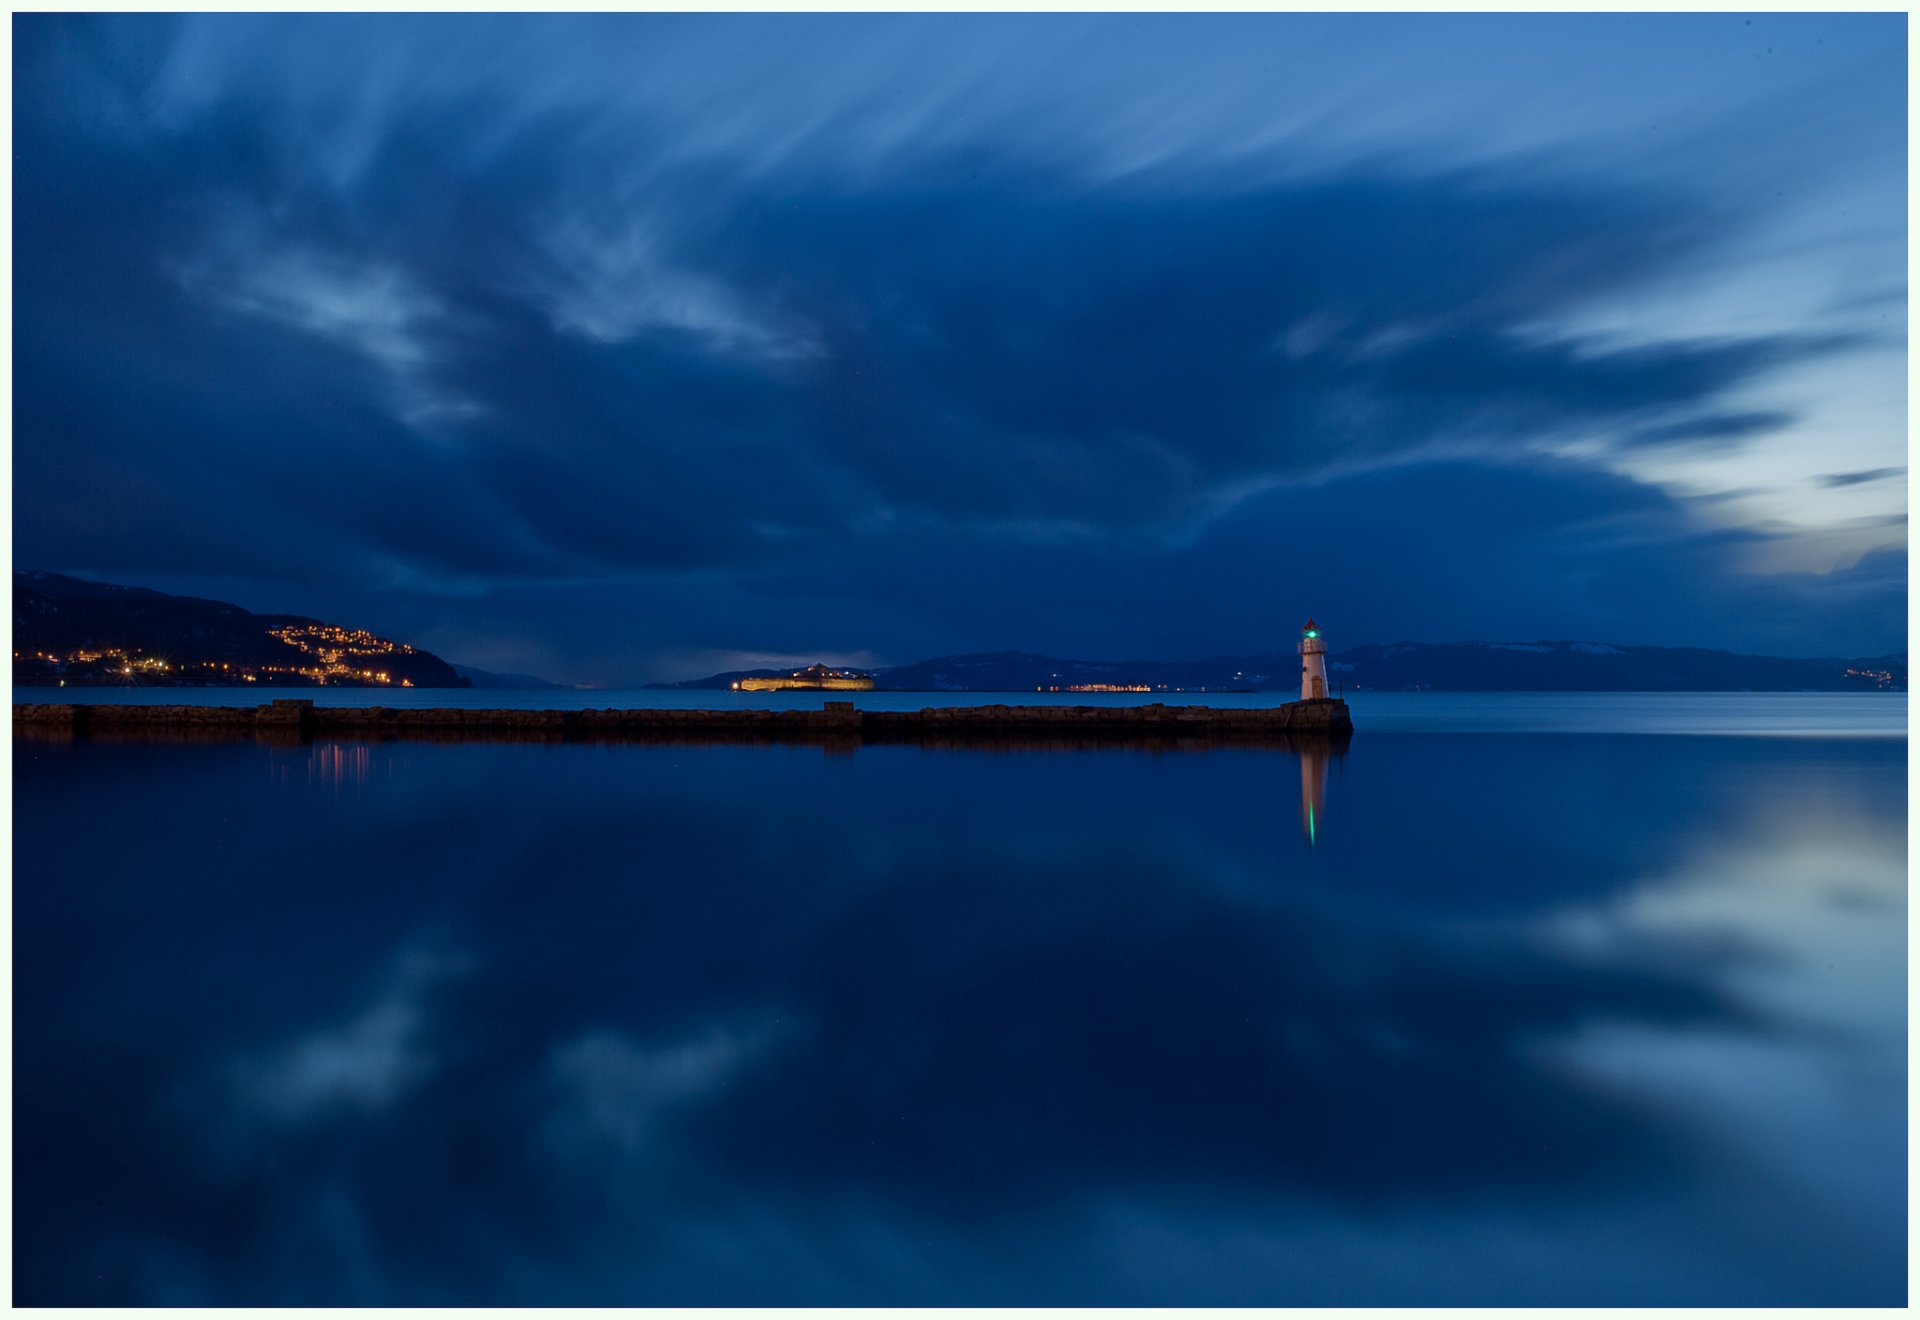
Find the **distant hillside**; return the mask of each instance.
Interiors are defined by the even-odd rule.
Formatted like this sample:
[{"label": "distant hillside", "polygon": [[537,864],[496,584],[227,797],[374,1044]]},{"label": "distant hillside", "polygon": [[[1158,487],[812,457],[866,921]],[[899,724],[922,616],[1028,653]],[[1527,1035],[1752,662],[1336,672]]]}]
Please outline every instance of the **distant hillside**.
[{"label": "distant hillside", "polygon": [[553,682],[536,676],[516,673],[497,673],[455,663],[450,667],[476,689],[521,690],[568,690],[568,685]]},{"label": "distant hillside", "polygon": [[1622,646],[1576,641],[1542,641],[1523,643],[1398,644],[1354,647],[1333,657],[1329,674],[1349,687],[1386,690],[1426,689],[1464,691],[1541,690],[1594,691],[1768,691],[1906,689],[1908,660],[1904,653],[1869,657],[1803,659],[1744,655],[1707,649]]},{"label": "distant hillside", "polygon": [[[1612,645],[1568,640],[1517,643],[1403,643],[1354,647],[1330,656],[1329,672],[1335,683],[1352,690],[1553,691],[1695,691],[1906,690],[1907,656],[1802,659],[1750,656],[1703,649]],[[1290,651],[1179,662],[1063,660],[1031,653],[1004,652],[950,656],[874,671],[876,690],[1029,692],[1144,688],[1154,691],[1295,691],[1298,685],[1299,658]],[[741,678],[785,671],[735,671],[662,687],[724,690]]]},{"label": "distant hillside", "polygon": [[394,686],[462,688],[470,684],[437,656],[370,633],[300,616],[255,614],[232,604],[35,572],[14,574],[14,684],[139,685]]},{"label": "distant hillside", "polygon": [[1295,655],[1256,655],[1181,662],[1138,660],[1060,660],[1042,655],[1012,652],[943,657],[876,672],[876,688],[933,691],[984,690],[1026,691],[1074,687],[1147,687],[1157,690],[1264,690],[1298,686],[1299,658]]}]

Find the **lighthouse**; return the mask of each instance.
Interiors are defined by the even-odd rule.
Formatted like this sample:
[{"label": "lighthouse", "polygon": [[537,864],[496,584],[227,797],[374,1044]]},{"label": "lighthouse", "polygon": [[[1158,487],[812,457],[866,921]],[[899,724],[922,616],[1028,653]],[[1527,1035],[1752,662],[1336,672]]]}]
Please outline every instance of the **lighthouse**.
[{"label": "lighthouse", "polygon": [[1297,649],[1302,658],[1302,676],[1301,699],[1306,700],[1323,700],[1329,697],[1325,664],[1326,643],[1317,623],[1310,618],[1304,626]]}]

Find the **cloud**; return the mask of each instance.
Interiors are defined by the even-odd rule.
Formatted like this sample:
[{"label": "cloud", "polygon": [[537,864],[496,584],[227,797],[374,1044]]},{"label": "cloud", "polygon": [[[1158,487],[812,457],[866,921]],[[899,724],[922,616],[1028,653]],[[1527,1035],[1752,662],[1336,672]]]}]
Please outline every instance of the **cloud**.
[{"label": "cloud", "polygon": [[1817,479],[1817,484],[1824,488],[1845,488],[1905,476],[1908,469],[1904,465],[1830,474]]},{"label": "cloud", "polygon": [[240,311],[307,332],[360,353],[392,372],[403,373],[424,365],[429,352],[415,328],[441,313],[434,300],[399,271],[356,266],[311,252],[291,251],[260,256],[240,269],[218,274],[200,268],[182,277],[192,291],[202,292]]},{"label": "cloud", "polygon": [[[906,660],[937,636],[930,603],[954,595],[1012,600],[984,617],[1033,631],[1049,546],[1097,580],[1232,534],[1232,512],[1267,490],[1309,486],[1336,500],[1365,472],[1477,462],[1493,492],[1504,472],[1577,452],[1592,484],[1658,450],[1729,462],[1801,421],[1796,402],[1745,403],[1762,386],[1862,348],[1855,330],[1623,338],[1579,327],[1597,304],[1650,297],[1752,238],[1755,211],[1648,172],[1580,173],[1538,151],[1459,162],[1401,152],[1288,151],[1284,134],[1246,155],[1153,151],[1120,170],[1080,133],[1007,133],[1018,98],[961,109],[993,61],[908,89],[876,54],[896,42],[929,56],[911,23],[821,45],[859,68],[854,99],[750,41],[770,101],[729,102],[694,76],[727,41],[699,23],[83,22],[46,18],[23,25],[16,173],[16,552],[35,566],[136,580],[225,577],[258,608],[329,608],[386,631],[445,627],[448,601],[472,606],[468,644],[497,656],[508,617],[526,668],[557,655],[562,678],[654,677],[668,652],[867,650]],[[1509,634],[1623,551],[1569,526],[1567,554],[1514,569]],[[876,554],[934,573],[849,618],[826,602]],[[1199,643],[1142,637],[1135,610],[1117,606],[1105,630],[1075,629],[1093,652],[1151,639],[1167,654]],[[1661,641],[1742,635],[1647,605],[1638,615]],[[1430,544],[1451,514],[1408,498],[1397,538]],[[1738,571],[1673,534],[1666,574]],[[576,644],[560,600],[584,603],[608,637]],[[768,591],[773,582],[822,601],[808,630]],[[992,24],[959,24],[966,50],[997,50]],[[627,77],[642,32],[661,82]],[[1451,594],[1485,577],[1443,553]],[[788,107],[789,133],[760,139],[772,103]],[[790,585],[799,563],[822,575],[820,588]],[[780,26],[817,42],[834,23]],[[1620,625],[1596,611],[1577,632]],[[1076,24],[1045,25],[1070,47]]]},{"label": "cloud", "polygon": [[1734,411],[1708,414],[1679,420],[1630,432],[1620,440],[1623,445],[1637,447],[1686,445],[1698,448],[1735,448],[1751,438],[1786,428],[1796,419],[1790,414],[1774,411]]}]

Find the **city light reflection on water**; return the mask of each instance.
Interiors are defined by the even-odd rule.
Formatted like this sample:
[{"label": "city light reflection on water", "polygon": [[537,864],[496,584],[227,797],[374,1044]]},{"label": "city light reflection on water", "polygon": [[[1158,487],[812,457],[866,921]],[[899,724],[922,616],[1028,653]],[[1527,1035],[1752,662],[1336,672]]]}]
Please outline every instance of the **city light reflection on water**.
[{"label": "city light reflection on water", "polygon": [[[307,772],[310,781],[339,787],[350,783],[357,787],[364,786],[371,772],[374,750],[366,744],[347,744],[330,741],[312,745],[307,752]],[[386,763],[390,773],[391,762]]]},{"label": "city light reflection on water", "polygon": [[16,743],[15,1286],[22,1303],[1891,1303],[1905,1297],[1905,744],[1897,739],[1367,733],[1341,758],[1258,748],[1001,753],[912,747],[124,744]]}]

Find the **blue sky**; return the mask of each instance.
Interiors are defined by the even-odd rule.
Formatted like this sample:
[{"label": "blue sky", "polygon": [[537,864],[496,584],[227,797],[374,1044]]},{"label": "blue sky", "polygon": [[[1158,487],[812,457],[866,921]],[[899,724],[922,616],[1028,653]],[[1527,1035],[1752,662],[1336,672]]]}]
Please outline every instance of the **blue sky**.
[{"label": "blue sky", "polygon": [[1309,612],[1346,642],[1567,637],[1801,654],[1868,653],[1905,647],[1906,16],[1679,16],[15,16],[15,562],[375,627],[466,663],[613,685],[793,658],[897,663],[960,649],[1175,658],[1279,648]]}]

